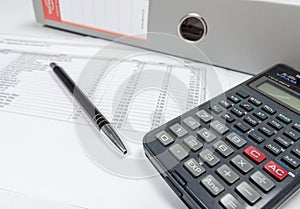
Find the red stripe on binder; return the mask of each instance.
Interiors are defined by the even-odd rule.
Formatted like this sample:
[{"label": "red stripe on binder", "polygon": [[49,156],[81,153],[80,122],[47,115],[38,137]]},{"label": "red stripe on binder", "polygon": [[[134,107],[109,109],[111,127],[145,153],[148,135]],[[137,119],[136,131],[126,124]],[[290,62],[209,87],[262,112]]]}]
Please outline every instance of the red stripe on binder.
[{"label": "red stripe on binder", "polygon": [[59,0],[42,0],[42,4],[44,12],[45,19],[55,21],[61,22],[60,10],[59,5]]}]

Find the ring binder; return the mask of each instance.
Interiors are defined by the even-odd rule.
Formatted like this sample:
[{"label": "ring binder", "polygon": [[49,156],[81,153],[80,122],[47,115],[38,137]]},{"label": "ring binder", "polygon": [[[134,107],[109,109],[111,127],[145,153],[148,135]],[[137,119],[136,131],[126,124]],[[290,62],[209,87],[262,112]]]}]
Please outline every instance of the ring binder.
[{"label": "ring binder", "polygon": [[[214,65],[220,66],[253,74],[258,73],[257,69],[263,69],[275,63],[282,62],[300,68],[299,56],[300,52],[300,6],[285,3],[257,1],[247,0],[229,0],[225,1],[221,0],[191,0],[187,1],[171,0],[160,1],[156,0],[140,0],[136,2],[144,4],[137,7],[132,7],[132,11],[136,12],[139,21],[133,24],[146,34],[140,37],[136,37],[134,33],[109,33],[104,30],[98,30],[92,27],[82,27],[78,24],[69,24],[55,20],[56,19],[44,13],[43,2],[56,2],[58,6],[61,0],[33,0],[37,21],[46,25],[96,37],[98,37],[110,40],[115,40],[124,35],[130,36],[128,39],[122,39],[122,43],[128,44],[181,57],[204,62],[204,60],[197,60],[197,56],[188,50],[174,49],[170,50],[170,46],[175,45],[179,43],[157,38],[147,37],[147,32],[154,32],[165,33],[178,36],[178,25],[183,18],[192,13],[199,14],[206,24],[208,28],[205,38],[200,41],[194,41],[190,42],[204,52]],[[106,2],[107,0],[91,0],[87,2]],[[71,2],[76,2],[79,0],[74,0]],[[83,4],[84,7],[89,4]],[[207,30],[203,27],[203,31]],[[109,0],[110,3],[114,0]]]}]

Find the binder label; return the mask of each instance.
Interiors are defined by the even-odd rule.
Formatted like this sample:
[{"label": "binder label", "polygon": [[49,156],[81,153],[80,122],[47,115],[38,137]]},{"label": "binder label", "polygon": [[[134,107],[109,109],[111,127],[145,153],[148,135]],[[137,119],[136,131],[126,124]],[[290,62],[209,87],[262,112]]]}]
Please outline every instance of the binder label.
[{"label": "binder label", "polygon": [[76,0],[41,0],[42,2],[45,19],[62,23],[73,26],[96,31],[116,36],[126,36],[133,39],[145,41],[147,39],[148,25],[149,0]]}]

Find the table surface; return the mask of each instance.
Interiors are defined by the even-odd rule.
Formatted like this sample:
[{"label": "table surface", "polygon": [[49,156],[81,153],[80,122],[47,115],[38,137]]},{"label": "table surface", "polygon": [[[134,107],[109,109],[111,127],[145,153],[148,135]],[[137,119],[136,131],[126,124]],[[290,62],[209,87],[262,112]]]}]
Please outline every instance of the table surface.
[{"label": "table surface", "polygon": [[[2,20],[1,23],[0,33],[9,34],[16,34],[30,36],[35,36],[51,38],[67,38],[65,37],[73,38],[77,38],[82,36],[76,34],[70,33],[64,31],[52,29],[53,28],[44,27],[40,24],[36,23],[32,4],[31,0],[12,0],[3,2],[0,8],[0,15]],[[299,208],[296,203],[300,204],[300,196],[299,194],[283,207],[284,208],[294,209]],[[13,120],[6,122],[0,120],[0,124],[4,125],[9,126],[9,124],[13,124]],[[61,194],[61,197],[65,195],[67,198],[69,194]],[[12,119],[17,118],[17,116],[13,116]],[[165,190],[166,192],[170,192],[169,190]],[[171,198],[176,198],[175,195]],[[35,192],[33,190],[32,194]],[[65,199],[68,201],[68,198]]]}]

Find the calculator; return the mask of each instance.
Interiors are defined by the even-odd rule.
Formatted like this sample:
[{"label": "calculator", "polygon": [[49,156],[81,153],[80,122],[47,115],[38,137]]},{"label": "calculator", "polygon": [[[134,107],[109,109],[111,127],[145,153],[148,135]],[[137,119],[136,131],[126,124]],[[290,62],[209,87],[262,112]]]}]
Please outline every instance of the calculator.
[{"label": "calculator", "polygon": [[152,163],[167,183],[182,201],[191,209],[227,209],[278,208],[296,193],[299,188],[300,174],[300,84],[300,72],[289,66],[279,63],[256,76],[174,119],[146,134],[143,143],[146,156]]}]

